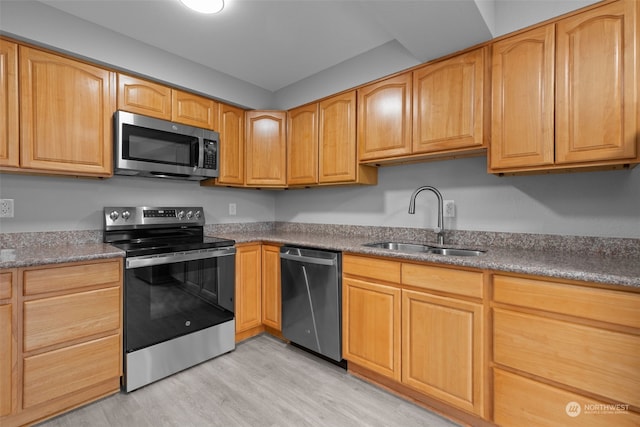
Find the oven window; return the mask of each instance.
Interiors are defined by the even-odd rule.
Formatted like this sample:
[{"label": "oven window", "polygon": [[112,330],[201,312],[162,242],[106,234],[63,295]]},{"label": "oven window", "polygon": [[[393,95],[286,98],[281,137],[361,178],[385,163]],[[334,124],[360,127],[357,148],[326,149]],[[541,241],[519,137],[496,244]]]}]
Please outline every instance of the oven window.
[{"label": "oven window", "polygon": [[233,257],[221,257],[159,265],[125,270],[125,322],[126,328],[125,341],[126,351],[130,352],[233,319],[233,312],[222,307],[233,309],[232,300],[229,308],[229,301],[232,297],[234,274]]},{"label": "oven window", "polygon": [[130,160],[186,166],[190,167],[196,165],[196,161],[198,142],[198,138],[189,136],[124,124],[123,127],[123,157]]}]

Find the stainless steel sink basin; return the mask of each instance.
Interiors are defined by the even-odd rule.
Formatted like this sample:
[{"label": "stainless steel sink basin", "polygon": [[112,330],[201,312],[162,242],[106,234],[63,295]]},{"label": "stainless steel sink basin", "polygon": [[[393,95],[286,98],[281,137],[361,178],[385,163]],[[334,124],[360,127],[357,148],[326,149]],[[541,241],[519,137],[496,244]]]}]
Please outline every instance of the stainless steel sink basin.
[{"label": "stainless steel sink basin", "polygon": [[444,248],[432,248],[427,251],[430,253],[448,256],[478,256],[484,253],[485,251],[476,250],[468,249]]},{"label": "stainless steel sink basin", "polygon": [[377,243],[373,243],[365,244],[364,246],[372,247],[390,250],[405,252],[426,252],[433,247],[427,245],[410,243],[390,242],[381,242]]},{"label": "stainless steel sink basin", "polygon": [[482,255],[485,251],[470,249],[449,248],[443,247],[437,247],[423,244],[395,242],[390,241],[388,242],[381,242],[364,244],[363,246],[378,248],[402,252],[419,253],[429,253],[447,256],[477,256]]}]

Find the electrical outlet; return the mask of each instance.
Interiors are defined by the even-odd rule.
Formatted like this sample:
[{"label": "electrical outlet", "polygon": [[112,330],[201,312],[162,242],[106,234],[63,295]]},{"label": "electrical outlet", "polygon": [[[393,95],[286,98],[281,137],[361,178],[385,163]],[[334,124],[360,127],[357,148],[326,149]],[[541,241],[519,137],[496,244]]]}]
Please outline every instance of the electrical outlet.
[{"label": "electrical outlet", "polygon": [[235,216],[237,212],[237,208],[236,203],[230,203],[229,206],[229,215],[234,216]]},{"label": "electrical outlet", "polygon": [[0,199],[0,218],[13,218],[14,216],[14,199]]},{"label": "electrical outlet", "polygon": [[452,200],[444,200],[443,203],[444,205],[443,209],[443,213],[444,217],[451,218],[455,217],[456,216],[455,207],[455,202]]}]

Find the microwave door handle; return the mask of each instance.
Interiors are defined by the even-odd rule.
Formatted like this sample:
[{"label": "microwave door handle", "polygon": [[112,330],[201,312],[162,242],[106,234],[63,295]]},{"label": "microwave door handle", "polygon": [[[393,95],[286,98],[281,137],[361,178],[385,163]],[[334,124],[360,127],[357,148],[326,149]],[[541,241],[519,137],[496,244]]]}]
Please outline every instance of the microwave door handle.
[{"label": "microwave door handle", "polygon": [[197,157],[196,162],[197,168],[202,169],[204,166],[204,149],[205,143],[204,139],[200,138],[198,140],[198,146]]}]

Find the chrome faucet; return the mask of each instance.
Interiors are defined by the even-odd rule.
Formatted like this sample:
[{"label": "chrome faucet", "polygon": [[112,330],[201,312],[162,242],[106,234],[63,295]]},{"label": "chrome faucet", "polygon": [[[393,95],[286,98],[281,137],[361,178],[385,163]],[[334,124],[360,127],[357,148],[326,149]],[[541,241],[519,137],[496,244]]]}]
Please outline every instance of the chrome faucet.
[{"label": "chrome faucet", "polygon": [[437,233],[438,239],[438,244],[443,245],[444,243],[444,236],[443,213],[443,198],[441,193],[435,187],[429,186],[422,186],[415,190],[411,196],[410,201],[408,213],[411,214],[415,214],[415,201],[416,197],[421,191],[426,190],[432,191],[436,196],[438,200],[438,214],[437,227],[433,230]]}]

